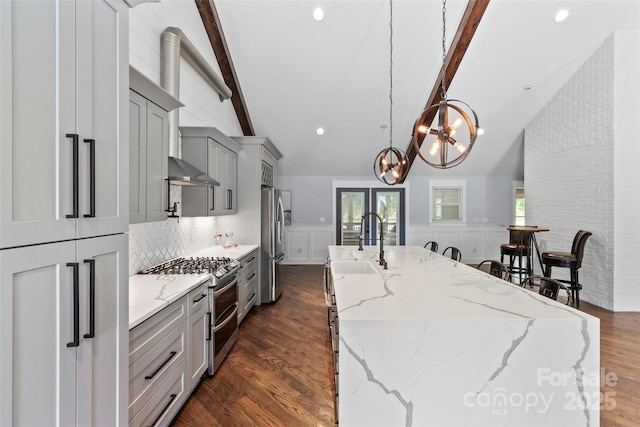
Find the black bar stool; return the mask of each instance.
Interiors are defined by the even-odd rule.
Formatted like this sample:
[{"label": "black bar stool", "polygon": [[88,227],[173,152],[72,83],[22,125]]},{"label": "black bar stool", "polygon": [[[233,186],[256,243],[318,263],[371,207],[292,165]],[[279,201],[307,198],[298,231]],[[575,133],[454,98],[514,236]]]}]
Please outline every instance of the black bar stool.
[{"label": "black bar stool", "polygon": [[576,308],[579,308],[579,291],[583,288],[579,281],[578,272],[581,267],[586,241],[593,233],[583,230],[579,230],[575,236],[572,245],[571,253],[549,251],[542,254],[543,262],[545,266],[544,277],[551,277],[552,267],[561,267],[570,269],[570,280],[558,280],[561,282],[569,284],[573,299],[576,303]]}]

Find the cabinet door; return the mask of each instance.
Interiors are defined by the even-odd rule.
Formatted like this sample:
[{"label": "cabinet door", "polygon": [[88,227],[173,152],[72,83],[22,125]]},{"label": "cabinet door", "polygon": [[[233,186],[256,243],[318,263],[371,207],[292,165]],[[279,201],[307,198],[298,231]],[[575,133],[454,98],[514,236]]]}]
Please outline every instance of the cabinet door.
[{"label": "cabinet door", "polygon": [[75,238],[76,221],[65,216],[72,213],[72,140],[65,135],[76,133],[75,117],[76,75],[75,52],[75,4],[69,1],[0,1],[0,135],[0,244],[0,248]]},{"label": "cabinet door", "polygon": [[[182,153],[183,159],[198,169],[208,174],[215,179],[215,167],[217,163],[217,150],[214,143],[206,138],[183,138]],[[215,198],[215,192],[218,187],[198,186],[182,186],[182,215],[188,217],[197,217],[214,215],[216,211]]]},{"label": "cabinet door", "polygon": [[74,283],[72,269],[66,265],[75,261],[76,242],[64,242],[0,251],[0,364],[0,426],[48,426],[52,425],[69,426],[76,424],[76,356],[78,347],[67,347],[74,340]]},{"label": "cabinet door", "polygon": [[206,338],[208,334],[207,312],[208,306],[204,305],[195,313],[189,317],[189,356],[188,371],[189,375],[188,382],[188,389],[191,390],[198,384],[200,378],[208,368],[208,351]]},{"label": "cabinet door", "polygon": [[[129,121],[128,106],[129,93],[128,44],[128,8],[122,0],[96,0],[92,1],[77,1],[75,5],[77,13],[76,25],[77,29],[77,117],[80,152],[79,163],[80,171],[79,190],[80,218],[78,224],[78,237],[87,237],[128,231],[128,177],[129,173],[128,154]],[[95,151],[92,155],[90,140],[94,140]]]},{"label": "cabinet door", "polygon": [[129,111],[129,223],[141,223],[146,221],[147,165],[146,157],[147,147],[147,100],[136,92],[130,90]]},{"label": "cabinet door", "polygon": [[229,210],[228,202],[227,171],[227,161],[229,150],[219,144],[215,143],[218,148],[218,153],[216,173],[215,178],[220,182],[220,186],[216,188],[217,199],[216,202],[216,210],[218,214],[226,214]]},{"label": "cabinet door", "polygon": [[233,214],[237,213],[237,181],[236,177],[237,171],[237,157],[236,153],[229,151],[227,157],[226,180],[227,206],[228,213]]},{"label": "cabinet door", "polygon": [[147,102],[147,115],[146,124],[147,128],[146,157],[146,222],[167,220],[167,189],[168,163],[168,141],[169,137],[168,114],[166,111],[151,102]]},{"label": "cabinet door", "polygon": [[78,240],[78,262],[80,274],[80,344],[78,348],[78,425],[126,425],[128,421],[128,250],[128,240],[125,234]]}]

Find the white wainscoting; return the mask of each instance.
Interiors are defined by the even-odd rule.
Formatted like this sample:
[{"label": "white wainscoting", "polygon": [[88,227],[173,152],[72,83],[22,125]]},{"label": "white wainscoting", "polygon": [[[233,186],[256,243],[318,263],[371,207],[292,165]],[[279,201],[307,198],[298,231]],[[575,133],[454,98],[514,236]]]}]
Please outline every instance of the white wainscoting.
[{"label": "white wainscoting", "polygon": [[[456,246],[462,253],[462,262],[475,264],[487,259],[500,260],[500,244],[508,242],[509,234],[505,226],[426,226],[424,227],[409,227],[406,236],[406,245],[414,245],[423,246],[427,241],[434,240],[438,242],[440,254],[447,246]],[[322,264],[328,256],[328,246],[335,244],[335,232],[333,226],[290,226],[285,228],[285,240],[286,244],[284,264]]]}]

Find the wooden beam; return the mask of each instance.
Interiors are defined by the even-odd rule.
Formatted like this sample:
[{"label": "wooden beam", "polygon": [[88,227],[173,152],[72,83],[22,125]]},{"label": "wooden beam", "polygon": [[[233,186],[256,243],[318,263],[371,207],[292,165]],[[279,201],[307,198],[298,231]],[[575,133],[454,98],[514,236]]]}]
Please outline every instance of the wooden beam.
[{"label": "wooden beam", "polygon": [[232,95],[231,100],[244,135],[251,136],[255,135],[248,112],[246,105],[229,51],[213,0],[194,0],[197,7],[221,71],[225,83],[232,91]]},{"label": "wooden beam", "polygon": [[[426,104],[425,109],[432,105],[436,104],[443,99],[441,90],[443,77],[445,80],[445,87],[449,87],[462,60],[484,13],[488,5],[490,0],[469,0],[466,8],[439,74]],[[417,155],[417,151],[411,140],[406,151],[409,163],[407,172],[405,179]],[[438,109],[434,109],[432,113],[425,117],[424,123],[431,124]],[[421,146],[424,140],[425,135],[420,134],[418,138],[418,145]]]}]

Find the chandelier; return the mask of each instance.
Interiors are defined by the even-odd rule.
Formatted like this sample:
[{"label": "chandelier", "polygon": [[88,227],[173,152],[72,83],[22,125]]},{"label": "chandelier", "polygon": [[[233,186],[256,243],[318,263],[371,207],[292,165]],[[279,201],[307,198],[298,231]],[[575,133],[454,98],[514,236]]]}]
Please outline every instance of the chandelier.
[{"label": "chandelier", "polygon": [[[467,158],[475,142],[478,135],[482,133],[478,123],[478,119],[474,110],[465,102],[455,99],[448,99],[446,89],[446,75],[444,71],[446,67],[446,0],[443,0],[442,15],[442,54],[443,64],[441,76],[441,101],[426,108],[417,119],[414,126],[412,138],[412,143],[416,152],[423,161],[434,167],[442,169],[450,168],[458,165]],[[422,145],[430,148],[427,154],[423,153],[420,148],[420,140],[424,140]]]},{"label": "chandelier", "polygon": [[393,0],[390,0],[390,25],[390,39],[390,82],[389,103],[390,107],[389,116],[389,147],[379,152],[374,161],[373,168],[376,178],[387,185],[394,185],[402,182],[408,170],[408,162],[406,153],[399,149],[393,147]]}]

